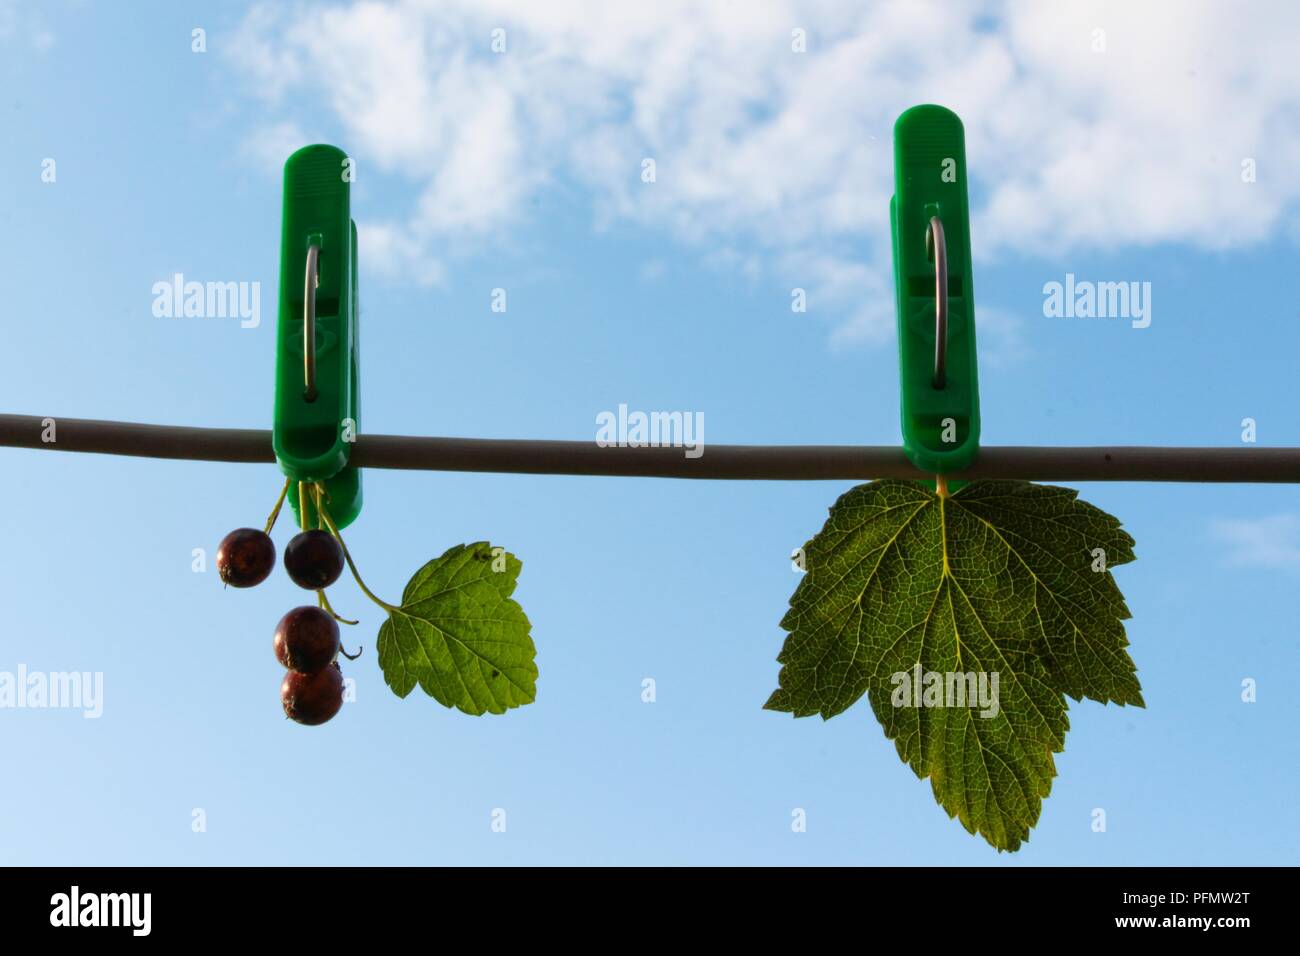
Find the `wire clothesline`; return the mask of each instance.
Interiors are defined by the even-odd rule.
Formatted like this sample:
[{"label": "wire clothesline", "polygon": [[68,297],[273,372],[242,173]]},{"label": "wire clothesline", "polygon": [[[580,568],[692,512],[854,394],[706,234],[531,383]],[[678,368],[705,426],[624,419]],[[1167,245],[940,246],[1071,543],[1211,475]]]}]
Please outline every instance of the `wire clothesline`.
[{"label": "wire clothesline", "polygon": [[[687,457],[681,447],[602,447],[595,442],[374,435],[358,435],[349,461],[362,468],[476,472],[733,480],[851,480],[934,477],[914,468],[899,446],[707,445],[699,457]],[[1151,447],[1137,446],[1053,447],[983,446],[973,466],[951,478],[1013,478],[1042,481],[1212,482],[1217,483],[1300,483],[1300,448],[1236,447]],[[1,414],[0,446],[169,459],[253,463],[275,463],[270,430],[188,427],[55,417]]]}]

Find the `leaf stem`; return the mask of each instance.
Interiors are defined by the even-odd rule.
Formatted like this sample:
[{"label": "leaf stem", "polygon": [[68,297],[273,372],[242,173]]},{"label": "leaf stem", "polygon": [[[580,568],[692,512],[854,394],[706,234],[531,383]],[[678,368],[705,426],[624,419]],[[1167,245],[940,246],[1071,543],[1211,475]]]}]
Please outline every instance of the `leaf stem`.
[{"label": "leaf stem", "polygon": [[290,486],[292,482],[291,478],[286,477],[285,482],[273,509],[268,518],[264,529],[266,534],[270,534],[277,520]]},{"label": "leaf stem", "polygon": [[947,478],[943,475],[936,475],[936,492],[939,498],[945,498],[949,497]]},{"label": "leaf stem", "polygon": [[340,532],[321,499],[322,488],[321,483],[317,482],[316,487],[318,512],[330,531],[338,541],[343,552],[347,563],[358,585],[365,595],[380,607],[391,613],[401,613],[402,609],[379,598],[367,587],[360,575]]}]

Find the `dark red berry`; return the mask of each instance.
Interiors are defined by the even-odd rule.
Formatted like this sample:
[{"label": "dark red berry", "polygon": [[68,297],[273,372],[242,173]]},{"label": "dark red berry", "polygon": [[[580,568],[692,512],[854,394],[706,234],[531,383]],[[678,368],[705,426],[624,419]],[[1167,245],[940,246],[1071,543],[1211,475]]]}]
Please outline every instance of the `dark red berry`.
[{"label": "dark red berry", "polygon": [[319,670],[332,662],[340,648],[340,635],[338,625],[329,613],[315,606],[301,606],[293,609],[283,616],[276,629],[273,642],[276,657],[282,665],[292,671],[311,672]]},{"label": "dark red berry", "polygon": [[220,578],[225,584],[240,588],[252,587],[266,579],[274,567],[276,554],[274,543],[265,532],[251,528],[241,528],[229,533],[220,543],[216,557],[216,562]]},{"label": "dark red berry", "polygon": [[280,691],[283,708],[287,717],[306,726],[324,724],[339,712],[343,701],[343,677],[336,663],[311,673],[288,671],[283,680]]},{"label": "dark red berry", "polygon": [[322,530],[311,530],[298,533],[289,543],[284,554],[284,565],[291,579],[301,587],[313,590],[326,588],[338,579],[344,567],[344,557],[341,547],[329,532]]}]

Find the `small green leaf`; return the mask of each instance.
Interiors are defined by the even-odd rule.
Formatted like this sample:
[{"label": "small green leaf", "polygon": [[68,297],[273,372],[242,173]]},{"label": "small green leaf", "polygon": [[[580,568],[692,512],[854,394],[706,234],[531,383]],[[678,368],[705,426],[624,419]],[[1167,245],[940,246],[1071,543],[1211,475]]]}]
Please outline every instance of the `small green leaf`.
[{"label": "small green leaf", "polygon": [[378,656],[386,682],[399,697],[406,697],[417,684],[442,704],[475,716],[488,712],[498,714],[535,700],[537,671],[529,621],[520,605],[511,598],[522,564],[515,556],[484,542],[452,547],[440,557],[429,562],[416,573],[404,590],[401,609],[391,610],[378,635]]},{"label": "small green leaf", "polygon": [[[784,666],[767,708],[830,719],[866,694],[887,735],[920,778],[929,777],[938,803],[997,849],[1015,850],[1027,838],[1055,776],[1054,754],[1062,750],[1068,724],[1065,695],[1143,705],[1122,622],[1131,616],[1107,567],[1133,560],[1132,541],[1114,518],[1079,500],[1073,490],[1013,481],[977,481],[944,498],[916,482],[889,480],[857,486],[837,500],[822,531],[804,547],[807,573],[795,591],[781,626],[790,633],[777,660]],[[972,686],[978,689],[992,694],[996,674],[996,707],[955,694]],[[941,675],[934,705],[920,697],[928,674]]]}]

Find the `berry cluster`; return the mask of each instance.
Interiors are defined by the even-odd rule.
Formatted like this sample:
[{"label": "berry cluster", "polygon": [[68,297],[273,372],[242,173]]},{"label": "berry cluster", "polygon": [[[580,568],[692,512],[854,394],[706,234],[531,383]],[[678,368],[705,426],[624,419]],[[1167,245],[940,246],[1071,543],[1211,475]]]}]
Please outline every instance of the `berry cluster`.
[{"label": "berry cluster", "polygon": [[[279,690],[285,715],[300,724],[315,725],[325,723],[337,714],[343,702],[343,678],[336,658],[342,651],[338,623],[322,592],[342,574],[345,558],[339,542],[327,531],[316,529],[299,532],[290,542],[284,554],[284,566],[290,578],[301,587],[319,592],[324,608],[308,605],[296,607],[284,615],[274,632],[273,645],[276,658],[287,670]],[[276,549],[268,532],[242,527],[228,534],[219,545],[216,561],[220,577],[227,585],[244,589],[259,584],[269,576],[276,562]]]}]

